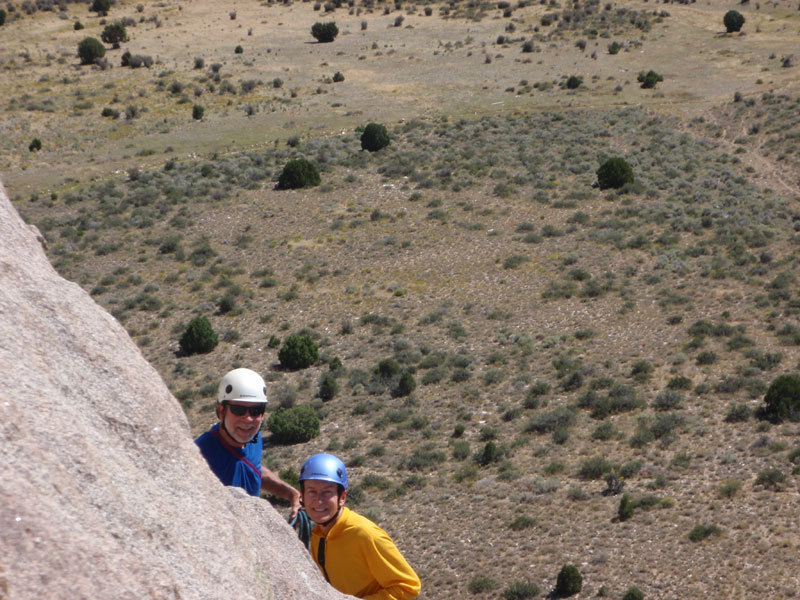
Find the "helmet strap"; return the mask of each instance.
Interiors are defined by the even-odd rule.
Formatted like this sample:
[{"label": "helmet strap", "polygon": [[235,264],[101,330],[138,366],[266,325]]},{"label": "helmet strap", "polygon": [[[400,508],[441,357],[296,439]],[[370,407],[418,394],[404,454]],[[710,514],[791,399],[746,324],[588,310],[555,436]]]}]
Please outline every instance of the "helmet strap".
[{"label": "helmet strap", "polygon": [[[342,511],[342,507],[340,506],[334,516],[325,522],[321,523],[317,524],[320,525],[323,529],[327,527],[337,519],[340,515]],[[339,494],[337,494],[337,498],[341,498]]]}]

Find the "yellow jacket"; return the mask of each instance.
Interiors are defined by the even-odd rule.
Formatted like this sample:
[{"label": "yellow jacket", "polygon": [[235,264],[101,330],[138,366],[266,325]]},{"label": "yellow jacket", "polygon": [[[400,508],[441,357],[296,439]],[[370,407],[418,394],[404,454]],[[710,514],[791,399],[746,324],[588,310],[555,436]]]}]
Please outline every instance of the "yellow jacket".
[{"label": "yellow jacket", "polygon": [[[421,586],[419,578],[401,554],[388,534],[371,521],[343,506],[341,515],[325,537],[317,525],[312,531],[310,548],[314,559],[333,587],[343,593],[367,600],[412,600],[418,596]],[[319,545],[321,539],[325,539],[324,556],[324,569],[319,560]]]}]

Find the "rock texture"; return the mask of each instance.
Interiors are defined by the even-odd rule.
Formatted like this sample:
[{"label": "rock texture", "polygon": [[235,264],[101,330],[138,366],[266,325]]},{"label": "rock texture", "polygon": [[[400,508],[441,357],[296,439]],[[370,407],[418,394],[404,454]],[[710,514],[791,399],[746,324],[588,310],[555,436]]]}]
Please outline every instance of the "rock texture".
[{"label": "rock texture", "polygon": [[262,600],[348,599],[328,586],[286,522],[268,503],[220,484],[196,449],[185,416],[156,371],[144,359],[123,328],[79,287],[64,280],[52,269],[34,232],[18,216],[0,183],[0,458],[0,598],[196,599],[255,598]]}]

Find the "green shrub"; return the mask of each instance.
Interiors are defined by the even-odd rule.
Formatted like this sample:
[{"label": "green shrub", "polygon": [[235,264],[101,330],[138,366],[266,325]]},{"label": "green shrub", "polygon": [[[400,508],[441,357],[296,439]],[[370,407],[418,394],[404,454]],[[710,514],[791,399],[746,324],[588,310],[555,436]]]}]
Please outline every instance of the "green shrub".
[{"label": "green shrub", "polygon": [[621,600],[644,600],[645,596],[638,588],[634,586],[629,588],[623,596]]},{"label": "green shrub", "polygon": [[413,393],[417,385],[415,378],[410,372],[406,371],[401,375],[396,387],[393,391],[393,394],[397,397],[403,397],[408,396]]},{"label": "green shrub", "polygon": [[723,23],[726,28],[727,33],[739,32],[744,24],[745,22],[745,18],[742,14],[735,10],[730,10],[723,16]]},{"label": "green shrub", "polygon": [[283,444],[304,443],[318,436],[320,432],[320,421],[314,409],[307,405],[300,405],[287,408],[279,408],[269,416],[267,426],[272,434],[272,438],[276,443]]},{"label": "green shrub", "polygon": [[786,479],[786,475],[778,469],[772,468],[763,470],[759,473],[755,481],[755,485],[760,485],[768,489],[779,491]]},{"label": "green shrub", "polygon": [[742,482],[737,479],[731,478],[725,480],[720,486],[718,491],[720,496],[726,498],[732,498],[740,490],[742,486]]},{"label": "green shrub", "polygon": [[504,453],[494,442],[490,441],[485,444],[483,449],[475,455],[474,460],[481,466],[486,466],[501,459]]},{"label": "green shrub", "polygon": [[371,152],[377,151],[389,145],[390,140],[388,132],[384,125],[376,123],[369,123],[365,128],[360,139],[362,149]]},{"label": "green shrub", "polygon": [[540,589],[536,584],[529,582],[518,582],[513,583],[504,589],[501,596],[504,600],[524,600],[529,598],[533,598],[539,595]]},{"label": "green shrub", "polygon": [[614,55],[615,55],[621,50],[623,46],[619,42],[615,41],[610,44],[609,43],[608,50],[609,54]]},{"label": "green shrub", "polygon": [[746,422],[750,419],[751,411],[749,407],[745,404],[732,404],[729,409],[724,419],[725,422],[732,423]]},{"label": "green shrub", "polygon": [[592,480],[601,479],[604,475],[612,470],[613,466],[607,459],[601,456],[595,456],[584,461],[581,466],[578,472],[578,476],[583,479]]},{"label": "green shrub", "polygon": [[696,525],[688,535],[690,541],[697,542],[704,540],[713,535],[719,535],[723,532],[717,525]]},{"label": "green shrub", "polygon": [[243,48],[241,45],[237,45],[234,50],[235,54],[242,54],[243,52]]},{"label": "green shrub", "polygon": [[764,397],[765,405],[763,409],[764,416],[772,421],[779,422],[786,420],[795,421],[800,420],[800,374],[791,374],[777,377],[770,385]]},{"label": "green shrub", "polygon": [[573,75],[566,80],[565,87],[571,90],[579,88],[583,82],[582,77]]},{"label": "green shrub", "polygon": [[30,152],[38,152],[42,147],[42,143],[40,139],[38,138],[33,138],[33,139],[29,145],[28,148]]},{"label": "green shrub", "polygon": [[0,26],[3,26],[5,23],[7,14],[5,10],[1,8],[0,9]]},{"label": "green shrub", "polygon": [[321,376],[320,381],[318,395],[323,401],[328,401],[334,398],[339,390],[338,382],[332,373],[326,372]]},{"label": "green shrub", "polygon": [[94,63],[105,55],[106,49],[100,41],[92,37],[86,37],[78,45],[78,55],[80,58],[82,64],[86,65]]},{"label": "green shrub", "polygon": [[193,106],[192,113],[192,118],[195,120],[200,120],[203,118],[204,112],[204,107],[200,105],[196,104]]},{"label": "green shrub", "polygon": [[97,12],[99,15],[106,16],[111,6],[111,0],[94,0],[89,9],[92,12]]},{"label": "green shrub", "polygon": [[101,35],[101,40],[107,44],[111,44],[114,49],[118,49],[120,47],[120,43],[128,41],[128,37],[125,25],[121,22],[117,22],[106,25]]},{"label": "green shrub", "polygon": [[625,521],[629,519],[633,516],[634,512],[634,506],[627,494],[623,494],[619,504],[617,513],[620,521]]},{"label": "green shrub", "polygon": [[84,29],[84,25],[79,21],[75,21],[73,26],[73,30],[78,31]]},{"label": "green shrub", "polygon": [[335,22],[329,22],[325,23],[317,22],[312,26],[311,31],[312,36],[320,43],[328,43],[333,42],[339,32]]},{"label": "green shrub", "polygon": [[316,362],[318,358],[318,346],[314,340],[307,334],[293,334],[286,338],[278,353],[279,360],[282,366],[287,369],[296,370],[307,368]]},{"label": "green shrub", "polygon": [[490,577],[481,575],[473,577],[468,586],[470,593],[477,594],[490,591],[496,587],[496,581]]},{"label": "green shrub", "polygon": [[190,322],[186,329],[179,339],[179,344],[183,352],[188,355],[209,353],[218,345],[218,336],[208,320],[205,316],[198,316]]},{"label": "green shrub", "polygon": [[338,71],[332,76],[332,81],[336,83],[341,82],[343,82],[345,79],[344,75],[340,72]]},{"label": "green shrub", "polygon": [[520,531],[532,527],[536,525],[536,519],[525,515],[521,515],[513,520],[508,527],[514,531]]},{"label": "green shrub", "polygon": [[389,358],[388,359],[384,359],[379,362],[376,368],[377,373],[384,379],[389,379],[397,375],[401,372],[401,366],[395,359]]},{"label": "green shrub", "polygon": [[555,589],[556,594],[563,596],[570,596],[579,593],[582,588],[582,577],[575,565],[564,565],[558,574]]},{"label": "green shrub", "polygon": [[279,178],[277,185],[277,189],[283,190],[288,189],[296,189],[317,186],[322,182],[317,167],[311,162],[302,158],[290,160],[285,166]]},{"label": "green shrub", "polygon": [[657,84],[663,80],[663,76],[652,70],[650,70],[645,73],[644,71],[640,72],[637,77],[637,81],[641,83],[641,87],[645,89],[650,89],[655,88]]},{"label": "green shrub", "polygon": [[634,177],[632,169],[625,159],[618,157],[613,157],[606,160],[597,171],[597,178],[600,189],[621,188],[626,184],[634,182]]}]

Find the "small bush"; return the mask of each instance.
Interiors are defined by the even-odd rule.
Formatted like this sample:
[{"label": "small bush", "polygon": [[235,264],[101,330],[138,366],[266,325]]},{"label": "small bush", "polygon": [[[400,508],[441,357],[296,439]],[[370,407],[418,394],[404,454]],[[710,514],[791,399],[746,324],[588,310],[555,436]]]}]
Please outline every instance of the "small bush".
[{"label": "small bush", "polygon": [[320,43],[328,43],[333,42],[339,32],[335,22],[329,22],[325,23],[317,22],[312,26],[311,31],[312,36]]},{"label": "small bush", "polygon": [[645,597],[643,592],[642,592],[635,586],[628,589],[624,595],[623,594],[622,600],[644,600]]},{"label": "small bush", "polygon": [[620,521],[625,521],[631,518],[634,514],[634,505],[627,494],[623,494],[619,504],[617,513]]},{"label": "small bush", "polygon": [[321,375],[318,396],[324,401],[328,401],[334,398],[339,391],[339,387],[335,377],[329,371]]},{"label": "small bush", "polygon": [[563,596],[570,596],[579,593],[582,588],[582,577],[575,565],[564,565],[558,574],[555,589],[556,594]]},{"label": "small bush", "polygon": [[615,41],[608,46],[608,50],[609,54],[614,55],[615,55],[622,49],[622,45],[619,42]]},{"label": "small bush", "polygon": [[301,158],[290,160],[285,166],[279,178],[277,185],[277,189],[283,190],[290,189],[298,189],[317,186],[322,182],[317,167],[308,160]]},{"label": "small bush", "polygon": [[7,14],[5,10],[1,8],[0,9],[0,26],[3,26],[5,23]]},{"label": "small bush", "polygon": [[786,479],[786,475],[778,469],[772,468],[763,470],[759,473],[754,484],[760,485],[768,489],[779,491]]},{"label": "small bush", "polygon": [[734,10],[730,10],[723,16],[723,23],[726,28],[726,33],[732,33],[740,31],[745,22],[745,17],[739,12]]},{"label": "small bush", "polygon": [[179,340],[179,344],[183,352],[188,355],[209,353],[218,345],[218,336],[208,320],[205,316],[199,316],[191,321],[182,335]]},{"label": "small bush", "polygon": [[237,45],[234,50],[235,54],[242,54],[243,52],[243,48],[241,45]]},{"label": "small bush", "polygon": [[33,139],[29,145],[28,148],[30,152],[38,152],[42,147],[42,143],[40,139],[38,138],[33,138]]},{"label": "small bush", "polygon": [[520,531],[532,527],[536,525],[536,519],[525,515],[521,515],[513,520],[508,527],[514,531]]},{"label": "small bush", "polygon": [[318,346],[314,340],[307,334],[293,334],[286,338],[278,353],[278,357],[280,362],[283,367],[293,370],[297,370],[307,368],[316,362],[318,358]]},{"label": "small bush", "polygon": [[200,105],[196,104],[193,106],[192,113],[192,118],[195,120],[200,120],[203,118],[204,112],[204,107]]},{"label": "small bush", "polygon": [[468,586],[470,593],[477,594],[490,591],[496,587],[496,583],[495,580],[487,576],[475,576],[470,582]]},{"label": "small bush", "polygon": [[318,436],[320,432],[320,421],[315,411],[309,405],[301,405],[288,408],[279,408],[269,416],[267,426],[272,434],[272,438],[276,443],[283,444],[304,443]]},{"label": "small bush", "polygon": [[106,16],[111,6],[111,0],[94,0],[89,9],[91,12],[95,12],[102,16]]},{"label": "small bush", "polygon": [[537,585],[530,582],[515,582],[505,588],[501,595],[503,600],[524,600],[529,598],[533,598],[539,595],[540,589]]},{"label": "small bush", "polygon": [[81,61],[81,64],[88,65],[94,63],[105,55],[106,49],[100,41],[92,37],[86,37],[78,45],[78,55]]},{"label": "small bush", "polygon": [[78,31],[84,29],[84,25],[79,21],[75,21],[74,25],[73,26],[73,30]]},{"label": "small bush", "polygon": [[732,404],[730,407],[724,419],[727,423],[734,423],[745,422],[749,420],[751,416],[751,409],[745,404]]},{"label": "small bush", "polygon": [[764,397],[764,405],[763,412],[765,417],[776,422],[787,420],[796,421],[800,420],[800,374],[791,374],[777,377],[770,385]]},{"label": "small bush", "polygon": [[333,82],[337,83],[339,82],[343,82],[345,79],[344,75],[341,72],[337,71],[333,76],[332,78]]},{"label": "small bush", "polygon": [[644,71],[640,72],[637,77],[637,81],[641,83],[641,87],[644,89],[650,89],[655,88],[657,84],[663,80],[663,76],[652,70],[650,70],[645,73]]},{"label": "small bush", "polygon": [[604,475],[612,470],[613,466],[608,460],[601,456],[595,456],[584,461],[581,466],[578,472],[578,476],[583,479],[592,480],[601,479]]},{"label": "small bush", "polygon": [[120,43],[128,41],[128,37],[125,25],[119,21],[106,26],[101,34],[101,40],[107,44],[111,44],[114,49],[118,49],[120,47]]},{"label": "small bush", "polygon": [[579,88],[583,82],[582,77],[573,75],[566,80],[565,85],[566,88],[572,90]]},{"label": "small bush", "polygon": [[690,541],[697,542],[704,540],[713,535],[716,536],[721,534],[722,530],[716,525],[696,525],[688,535]]},{"label": "small bush", "polygon": [[389,135],[384,125],[376,123],[369,123],[365,128],[360,139],[362,149],[372,152],[380,150],[389,145],[390,141]]},{"label": "small bush", "polygon": [[413,375],[410,372],[406,371],[401,375],[396,387],[393,391],[393,394],[397,397],[403,397],[408,396],[413,393],[416,388],[417,383]]},{"label": "small bush", "polygon": [[597,171],[597,178],[600,189],[620,188],[627,184],[634,182],[634,177],[632,169],[625,159],[618,157],[613,157],[606,160]]}]

